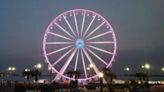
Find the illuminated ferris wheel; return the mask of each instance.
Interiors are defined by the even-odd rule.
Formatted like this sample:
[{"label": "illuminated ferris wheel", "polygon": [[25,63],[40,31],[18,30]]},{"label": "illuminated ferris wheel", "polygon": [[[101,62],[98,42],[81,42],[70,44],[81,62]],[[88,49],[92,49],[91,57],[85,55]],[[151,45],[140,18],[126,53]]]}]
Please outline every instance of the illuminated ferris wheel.
[{"label": "illuminated ferris wheel", "polygon": [[[109,22],[103,17],[99,14],[95,12],[89,10],[83,9],[76,9],[68,11],[67,11],[57,16],[48,26],[45,33],[43,41],[43,50],[46,61],[53,71],[57,73],[55,79],[60,79],[61,77],[69,79],[73,79],[66,75],[68,71],[81,71],[82,75],[80,76],[79,80],[86,80],[97,77],[100,71],[103,67],[107,67],[105,68],[111,67],[113,61],[116,54],[116,47],[117,47],[115,34],[113,29]],[[91,69],[86,69],[90,66],[88,65],[92,65]]]}]

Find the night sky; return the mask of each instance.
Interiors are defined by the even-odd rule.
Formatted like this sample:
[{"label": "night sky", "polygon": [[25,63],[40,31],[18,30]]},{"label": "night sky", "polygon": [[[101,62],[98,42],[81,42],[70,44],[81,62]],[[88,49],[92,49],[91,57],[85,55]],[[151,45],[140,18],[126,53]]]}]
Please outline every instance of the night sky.
[{"label": "night sky", "polygon": [[115,31],[118,44],[117,55],[114,62],[112,66],[112,71],[116,73],[116,74],[120,74],[124,73],[123,68],[127,66],[131,68],[131,73],[133,73],[140,70],[142,64],[149,63],[151,66],[150,72],[156,74],[161,73],[160,69],[164,66],[164,21],[164,0],[1,0],[0,3],[0,71],[6,71],[8,66],[14,65],[13,66],[17,67],[17,73],[21,72],[25,67],[33,67],[35,63],[41,62],[46,69],[48,65],[44,63],[44,59],[42,49],[42,42],[45,31],[47,27],[51,20],[61,13],[68,10],[73,9],[88,9],[97,12],[106,18],[110,22],[112,26]]}]

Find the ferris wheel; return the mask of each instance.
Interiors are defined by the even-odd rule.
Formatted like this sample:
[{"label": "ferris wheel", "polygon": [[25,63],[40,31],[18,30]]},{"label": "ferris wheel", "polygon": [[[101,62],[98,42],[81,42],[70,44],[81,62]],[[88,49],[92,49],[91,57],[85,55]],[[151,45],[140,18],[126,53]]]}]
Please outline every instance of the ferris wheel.
[{"label": "ferris wheel", "polygon": [[107,67],[105,68],[111,67],[112,63],[114,60],[116,53],[117,46],[116,37],[113,29],[109,22],[103,17],[99,14],[93,11],[84,9],[73,9],[75,10],[70,10],[63,13],[62,13],[52,20],[46,29],[43,41],[43,50],[46,61],[50,67],[51,67],[52,71],[56,73],[56,75],[55,79],[59,80],[62,76],[62,78],[73,79],[66,75],[68,71],[81,71],[82,73],[80,77],[79,76],[79,80],[87,80],[92,78],[96,78],[103,67]]}]

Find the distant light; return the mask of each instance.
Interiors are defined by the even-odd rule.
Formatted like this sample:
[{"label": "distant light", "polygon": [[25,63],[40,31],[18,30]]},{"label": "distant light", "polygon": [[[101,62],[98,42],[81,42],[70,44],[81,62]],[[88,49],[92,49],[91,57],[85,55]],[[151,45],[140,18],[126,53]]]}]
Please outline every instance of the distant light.
[{"label": "distant light", "polygon": [[15,71],[17,69],[14,67],[12,67],[12,70]]},{"label": "distant light", "polygon": [[29,72],[31,70],[27,68],[26,67],[25,72]]},{"label": "distant light", "polygon": [[123,69],[126,71],[130,71],[130,69],[131,68],[127,67]]},{"label": "distant light", "polygon": [[144,64],[143,66],[142,64],[141,68],[145,68]]},{"label": "distant light", "polygon": [[93,64],[90,64],[89,67],[92,68],[93,68]]},{"label": "distant light", "polygon": [[15,71],[17,69],[14,67],[8,67],[8,71]]},{"label": "distant light", "polygon": [[40,69],[42,68],[42,65],[41,64],[37,64],[36,66],[35,64],[35,68]]},{"label": "distant light", "polygon": [[150,65],[149,64],[145,64],[145,68],[148,69],[150,69]]},{"label": "distant light", "polygon": [[87,70],[90,70],[89,66],[88,68],[87,66]]},{"label": "distant light", "polygon": [[12,67],[8,67],[8,70],[11,71],[12,69]]},{"label": "distant light", "polygon": [[100,78],[104,78],[102,77],[104,76],[102,72],[100,72],[99,75]]},{"label": "distant light", "polygon": [[48,70],[51,70],[51,67],[48,67]]},{"label": "distant light", "polygon": [[164,66],[162,69],[163,73],[164,71]]}]

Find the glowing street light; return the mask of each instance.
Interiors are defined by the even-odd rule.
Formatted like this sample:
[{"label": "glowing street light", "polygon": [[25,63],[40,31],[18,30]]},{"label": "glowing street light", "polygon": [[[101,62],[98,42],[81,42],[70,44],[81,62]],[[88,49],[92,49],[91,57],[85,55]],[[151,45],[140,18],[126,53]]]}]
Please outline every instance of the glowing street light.
[{"label": "glowing street light", "polygon": [[103,78],[104,76],[102,72],[99,73],[99,78]]},{"label": "glowing street light", "polygon": [[92,68],[93,68],[93,64],[90,64],[89,67]]},{"label": "glowing street light", "polygon": [[126,71],[130,71],[130,69],[131,68],[127,67],[123,69]]},{"label": "glowing street light", "polygon": [[41,69],[42,68],[42,64],[38,63],[40,64],[35,65],[36,70],[37,69]]},{"label": "glowing street light", "polygon": [[8,67],[8,71],[15,71],[17,69],[14,67]]},{"label": "glowing street light", "polygon": [[100,92],[103,92],[103,78],[104,76],[103,72],[101,72],[99,73],[100,83]]},{"label": "glowing street light", "polygon": [[30,72],[30,69],[26,68],[25,71],[26,72]]},{"label": "glowing street light", "polygon": [[144,69],[150,69],[150,65],[148,64],[144,64],[146,65],[142,65],[141,68]]},{"label": "glowing street light", "polygon": [[48,67],[48,70],[51,71],[51,67]]},{"label": "glowing street light", "polygon": [[88,72],[90,69],[90,67],[87,67]]},{"label": "glowing street light", "polygon": [[150,65],[149,64],[145,64],[145,68],[148,69],[150,69]]},{"label": "glowing street light", "polygon": [[161,70],[164,72],[164,66]]}]

